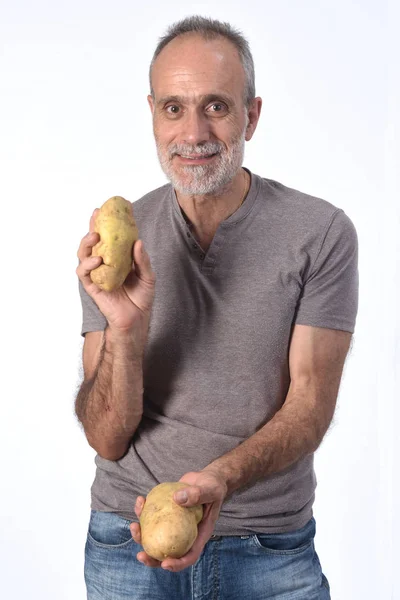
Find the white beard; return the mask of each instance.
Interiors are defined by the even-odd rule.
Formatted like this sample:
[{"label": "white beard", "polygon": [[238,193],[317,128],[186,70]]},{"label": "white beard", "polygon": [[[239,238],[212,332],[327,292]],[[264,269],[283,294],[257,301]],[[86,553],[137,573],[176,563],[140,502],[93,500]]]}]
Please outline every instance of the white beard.
[{"label": "white beard", "polygon": [[[218,195],[233,179],[243,164],[245,147],[245,129],[238,139],[234,140],[229,151],[224,150],[221,144],[212,142],[206,143],[200,146],[174,145],[167,149],[163,147],[156,141],[158,158],[163,171],[176,190],[184,195]],[[186,165],[174,169],[172,155],[177,152],[184,155],[197,153],[208,154],[219,152],[218,156],[208,165]]]}]

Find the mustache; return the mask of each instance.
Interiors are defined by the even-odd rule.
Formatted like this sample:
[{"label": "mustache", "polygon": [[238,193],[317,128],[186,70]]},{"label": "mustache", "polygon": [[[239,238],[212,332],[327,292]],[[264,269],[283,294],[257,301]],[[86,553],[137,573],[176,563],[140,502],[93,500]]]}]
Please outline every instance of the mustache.
[{"label": "mustache", "polygon": [[207,143],[200,145],[174,144],[170,146],[168,150],[171,158],[176,154],[181,154],[185,155],[194,154],[200,155],[198,156],[215,154],[223,150],[223,145],[219,143],[215,142],[207,142]]}]

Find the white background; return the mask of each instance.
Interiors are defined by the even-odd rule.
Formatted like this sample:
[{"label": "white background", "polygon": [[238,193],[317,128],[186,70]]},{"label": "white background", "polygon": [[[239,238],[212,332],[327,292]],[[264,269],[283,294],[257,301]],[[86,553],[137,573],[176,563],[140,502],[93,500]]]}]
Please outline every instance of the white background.
[{"label": "white background", "polygon": [[48,0],[0,2],[0,96],[1,334],[2,356],[0,442],[1,467],[0,524],[0,596],[5,599],[84,600],[83,555],[89,512],[90,488],[94,475],[94,457],[74,417],[73,402],[81,379],[81,311],[76,273],[78,244],[87,231],[90,213],[112,195],[121,195],[133,201],[166,181],[157,161],[148,106],[148,66],[158,38],[172,21],[196,13],[228,21],[248,36],[255,60],[257,93],[264,101],[260,123],[252,141],[246,145],[245,165],[256,173],[326,199],[345,210],[357,227],[360,247],[360,306],[353,348],[347,361],[334,422],[315,458],[318,481],[315,515],[317,522],[316,548],[331,586],[333,600],[399,600],[400,584],[395,570],[398,560],[400,489],[395,466],[400,457],[398,429],[399,347],[399,209],[398,148],[400,92],[395,58],[399,11],[394,4],[369,0],[309,0],[192,2],[75,0],[63,3]]}]

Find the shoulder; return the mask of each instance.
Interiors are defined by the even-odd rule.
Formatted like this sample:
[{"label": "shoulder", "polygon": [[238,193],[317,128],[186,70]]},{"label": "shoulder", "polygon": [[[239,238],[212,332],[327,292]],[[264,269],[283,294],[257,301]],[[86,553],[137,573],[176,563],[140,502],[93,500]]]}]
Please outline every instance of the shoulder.
[{"label": "shoulder", "polygon": [[324,199],[285,185],[273,179],[261,178],[261,188],[262,192],[270,197],[276,207],[289,212],[298,216],[313,216],[318,219],[324,219],[334,214],[339,209],[336,205]]},{"label": "shoulder", "polygon": [[327,234],[330,229],[338,233],[344,232],[352,236],[357,235],[352,221],[342,208],[326,199],[292,188],[272,179],[260,177],[260,192],[263,200],[262,204],[267,218],[276,220],[286,228],[288,232],[309,233],[313,231],[321,235]]},{"label": "shoulder", "polygon": [[162,202],[166,199],[171,190],[171,184],[168,183],[147,193],[143,196],[137,200],[132,203],[135,216],[137,215],[141,215],[149,211],[151,212],[154,208],[158,208]]},{"label": "shoulder", "polygon": [[170,202],[168,201],[171,193],[171,184],[168,183],[147,193],[137,200],[132,203],[133,210],[133,214],[141,236],[147,237],[148,235],[160,221],[165,223],[166,215],[169,209]]},{"label": "shoulder", "polygon": [[132,203],[133,214],[139,233],[140,237],[145,243],[149,251],[149,244],[157,243],[157,238],[161,233],[165,233],[166,223],[169,222],[169,216],[171,209],[171,193],[172,187],[169,183],[150,191],[140,198]]}]

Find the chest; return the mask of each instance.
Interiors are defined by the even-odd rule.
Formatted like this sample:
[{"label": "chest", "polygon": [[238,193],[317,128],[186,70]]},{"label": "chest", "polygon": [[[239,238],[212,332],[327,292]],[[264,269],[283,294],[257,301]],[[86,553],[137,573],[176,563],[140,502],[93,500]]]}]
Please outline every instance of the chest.
[{"label": "chest", "polygon": [[161,249],[155,245],[150,250],[153,267],[156,273],[156,292],[149,338],[150,353],[154,349],[167,347],[171,356],[183,353],[186,357],[198,355],[196,360],[206,361],[205,352],[214,357],[229,353],[239,346],[246,352],[250,351],[263,357],[267,354],[276,351],[277,346],[284,348],[287,344],[301,288],[302,261],[300,256],[296,258],[288,249],[269,244],[267,240],[256,248],[250,244],[238,244],[227,236],[216,233],[206,254],[192,238],[190,243],[173,244],[168,248]]},{"label": "chest", "polygon": [[[171,238],[148,237],[145,241],[156,276],[156,287],[145,359],[145,384],[147,405],[172,419],[194,422],[199,426],[217,431],[233,430],[240,435],[247,435],[254,430],[281,405],[288,386],[288,352],[292,325],[301,288],[302,255],[295,253],[276,238],[254,235],[254,231],[242,231],[240,241],[232,230],[228,231],[222,229],[216,233],[206,254],[185,231],[179,230]],[[232,425],[232,409],[238,411],[234,419],[237,426]],[[228,427],[227,413],[230,417]]]}]

